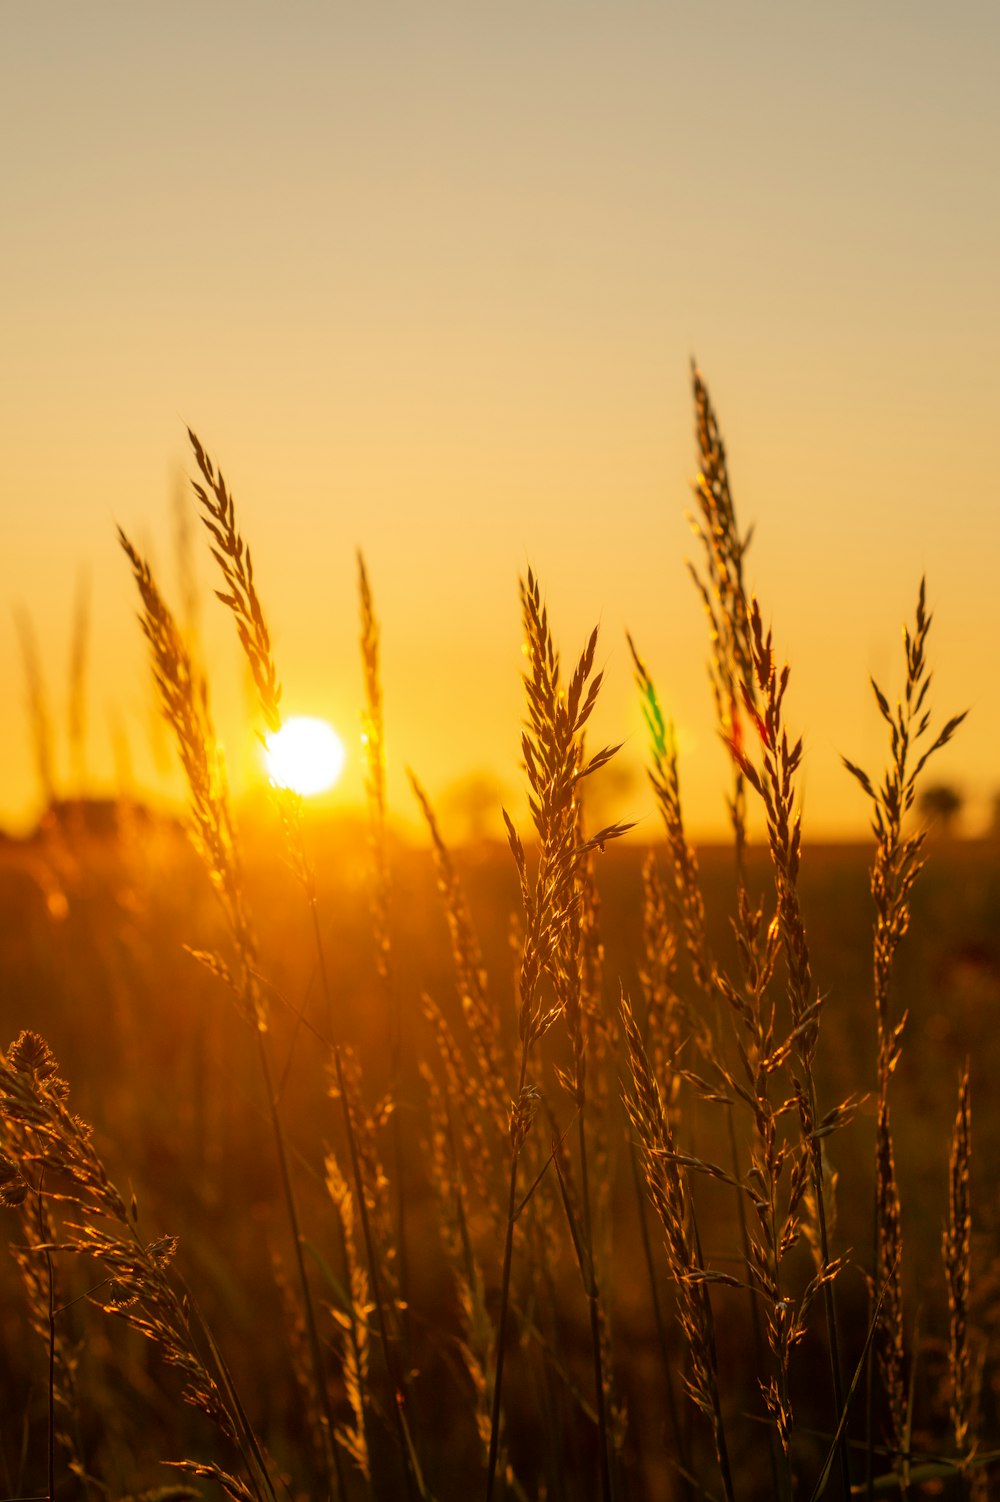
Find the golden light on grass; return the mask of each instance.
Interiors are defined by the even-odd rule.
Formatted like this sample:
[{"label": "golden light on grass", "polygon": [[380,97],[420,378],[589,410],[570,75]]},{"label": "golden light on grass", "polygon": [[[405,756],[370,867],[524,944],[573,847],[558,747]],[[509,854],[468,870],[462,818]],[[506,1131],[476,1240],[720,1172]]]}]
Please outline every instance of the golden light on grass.
[{"label": "golden light on grass", "polygon": [[[408,775],[433,851],[413,858],[388,832],[380,625],[363,559],[358,555],[370,924],[353,951],[359,866],[350,821],[330,832],[302,817],[299,797],[331,787],[346,764],[344,745],[326,720],[282,715],[282,685],[247,543],[221,472],[192,433],[197,500],[254,691],[271,782],[295,794],[277,798],[281,840],[242,842],[220,761],[207,680],[143,555],[118,532],[138,593],[159,707],[174,736],[187,785],[189,833],[219,901],[223,949],[196,949],[205,996],[225,982],[253,1033],[261,1074],[257,1091],[218,1091],[219,1114],[201,1111],[230,1035],[201,1033],[203,990],[190,993],[190,1042],[202,1053],[182,1112],[193,1171],[173,1175],[182,1220],[193,1183],[250,1182],[259,1169],[258,1103],[267,1105],[299,1292],[281,1266],[245,1400],[170,1269],[175,1238],[140,1235],[137,1207],[116,1189],[43,1038],[23,1029],[0,1055],[0,1210],[21,1216],[10,1250],[22,1286],[23,1322],[43,1338],[31,1367],[11,1341],[0,1354],[0,1416],[48,1365],[47,1484],[31,1494],[56,1497],[57,1444],[80,1473],[89,1462],[55,1412],[105,1422],[98,1395],[78,1382],[59,1309],[69,1309],[66,1255],[88,1260],[89,1302],[152,1341],[218,1435],[178,1465],[240,1502],[278,1502],[279,1483],[251,1416],[279,1395],[301,1429],[275,1431],[300,1462],[296,1494],[366,1496],[385,1469],[386,1494],[426,1502],[425,1463],[454,1495],[542,1495],[556,1414],[586,1437],[565,1492],[613,1502],[626,1483],[646,1484],[645,1457],[678,1473],[662,1500],[874,1494],[950,1477],[970,1502],[988,1497],[999,1450],[989,1396],[998,1369],[985,1344],[995,1322],[997,1249],[987,1250],[985,1297],[975,1286],[970,1065],[961,1074],[943,1242],[937,1213],[904,1219],[895,1148],[933,1158],[935,1132],[909,1137],[940,1069],[940,1036],[896,1070],[908,1042],[897,1003],[897,949],[910,933],[912,893],[925,859],[925,832],[912,826],[923,768],[954,736],[964,715],[937,724],[930,706],[930,606],[921,580],[897,694],[870,682],[889,747],[880,773],[844,761],[870,806],[872,911],[853,932],[841,925],[843,869],[818,866],[809,912],[829,913],[825,929],[807,927],[801,816],[803,743],[785,714],[789,674],[742,573],[750,532],[738,527],[718,420],[695,368],[700,560],[691,570],[708,624],[714,737],[723,742],[733,861],[691,844],[682,793],[683,742],[630,635],[650,784],[663,829],[639,866],[626,850],[598,874],[596,854],[633,826],[597,824],[585,790],[622,748],[586,746],[602,683],[596,627],[568,674],[535,573],[520,579],[525,705],[520,744],[533,835],[529,846],[505,812],[508,851],[477,847],[476,918],[424,790]],[[204,892],[171,864],[163,907],[151,881],[122,909],[110,838],[98,854],[116,881],[103,904],[67,821],[51,863],[41,840],[20,854],[0,848],[0,891],[34,924],[39,892],[50,903],[41,938],[86,896],[89,920],[58,939],[99,1008],[120,951],[129,961],[119,983],[158,1002],[135,1037],[135,1089],[120,1093],[122,1133],[144,1142],[142,1107],[161,1084],[163,1051],[178,1029],[178,989],[166,960],[183,932],[204,933]],[[865,1097],[827,1095],[819,1060],[850,1089],[849,1029],[872,1003],[874,1110],[856,1124],[874,1195],[836,1190],[831,1159],[848,1167],[847,1129]],[[942,1246],[945,1282],[934,1313],[943,1354],[929,1372],[911,1330],[909,1269],[924,1260]],[[632,1184],[630,1287],[649,1292],[623,1310],[605,1246],[626,1199],[611,1145],[627,1131]],[[308,1274],[302,1205],[344,1270],[338,1309],[319,1306]],[[524,1326],[517,1314],[563,1274],[573,1253],[580,1283],[555,1325]],[[457,1376],[427,1423],[438,1366],[422,1362],[422,1331],[435,1327],[457,1352]],[[237,1217],[229,1254],[235,1287],[246,1292],[263,1286]],[[839,1024],[824,1005],[823,967],[852,955],[837,988],[859,1000]],[[840,1294],[850,1243],[833,1216],[837,1200],[852,1217],[853,1268],[873,1293],[867,1304]],[[625,1415],[639,1339],[650,1358],[652,1403]],[[577,1361],[589,1340],[592,1374],[566,1403],[561,1326]],[[29,689],[37,701],[36,759],[48,756],[48,719],[26,632]],[[22,972],[22,940],[0,932],[0,976]],[[504,1437],[513,1405],[525,1429],[515,1476]],[[313,945],[289,907],[286,867],[300,887]],[[421,892],[438,886],[446,922],[427,923]],[[456,1293],[450,1317],[424,1296],[448,1278]],[[677,1380],[680,1355],[698,1427],[686,1423]],[[305,1174],[325,1184],[331,1203],[299,1199]],[[514,1236],[529,1203],[545,1234]],[[808,1374],[791,1358],[807,1339],[817,1350]],[[533,1426],[518,1390],[539,1385]],[[444,980],[442,1004],[422,989],[431,971]],[[751,855],[747,828],[755,812],[765,833]],[[340,997],[357,1003],[342,1042]],[[439,969],[445,927],[450,941],[450,978]],[[917,948],[911,970],[939,982]],[[867,1364],[867,1403],[850,1408]],[[968,914],[990,922],[985,891]],[[313,856],[333,854],[321,887]],[[812,1380],[825,1347],[830,1381]],[[714,1179],[716,1204],[694,1187]]]},{"label": "golden light on grass", "polygon": [[302,716],[289,718],[278,730],[267,735],[265,743],[265,764],[269,776],[274,783],[304,796],[314,795],[332,788],[341,775],[346,757],[344,744],[331,725],[320,718]]}]

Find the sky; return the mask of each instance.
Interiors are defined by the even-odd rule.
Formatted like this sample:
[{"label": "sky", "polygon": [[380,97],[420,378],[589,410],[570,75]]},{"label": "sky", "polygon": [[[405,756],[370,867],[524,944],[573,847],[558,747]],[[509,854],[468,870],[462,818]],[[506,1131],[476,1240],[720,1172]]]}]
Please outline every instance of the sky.
[{"label": "sky", "polygon": [[[405,767],[454,810],[464,781],[484,780],[515,808],[520,797],[521,648],[517,579],[530,565],[539,575],[567,665],[597,622],[605,680],[592,740],[626,743],[602,800],[654,839],[657,819],[641,775],[646,743],[624,635],[631,630],[678,730],[688,827],[701,838],[722,833],[728,768],[713,727],[704,618],[686,571],[694,455],[689,366],[697,358],[722,421],[740,524],[756,526],[746,573],[793,673],[786,711],[807,746],[802,788],[806,836],[849,839],[865,832],[865,800],[839,763],[842,753],[877,772],[886,754],[868,674],[893,695],[902,684],[901,630],[927,572],[936,709],[972,713],[935,768],[967,796],[967,830],[983,827],[1000,784],[998,692],[1000,266],[1000,10],[994,4],[653,4],[652,0],[264,5],[251,0],[159,5],[6,0],[0,8],[3,341],[0,350],[0,653],[7,731],[0,741],[0,824],[23,830],[39,813],[17,612],[29,614],[52,715],[60,790],[77,787],[67,738],[69,665],[77,598],[90,599],[85,787],[177,796],[181,785],[156,722],[132,582],[114,537],[120,523],[150,555],[168,596],[180,599],[176,520],[191,469],[184,430],[191,424],[230,482],[271,627],[287,711],[327,716],[349,743],[341,800],[360,797],[356,549],[363,548],[380,617],[391,806],[404,823],[415,818]],[[201,538],[195,537],[201,628],[218,725],[237,792],[258,775],[237,646]]]}]

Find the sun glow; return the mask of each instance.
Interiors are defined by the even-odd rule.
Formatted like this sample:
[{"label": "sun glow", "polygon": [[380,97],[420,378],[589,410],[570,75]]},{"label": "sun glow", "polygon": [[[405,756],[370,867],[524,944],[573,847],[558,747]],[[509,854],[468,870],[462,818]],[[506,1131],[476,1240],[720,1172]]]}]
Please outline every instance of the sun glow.
[{"label": "sun glow", "polygon": [[271,782],[307,797],[326,791],[336,783],[344,767],[346,752],[342,740],[326,721],[311,717],[293,717],[286,721],[279,730],[268,735],[265,744],[265,762]]}]

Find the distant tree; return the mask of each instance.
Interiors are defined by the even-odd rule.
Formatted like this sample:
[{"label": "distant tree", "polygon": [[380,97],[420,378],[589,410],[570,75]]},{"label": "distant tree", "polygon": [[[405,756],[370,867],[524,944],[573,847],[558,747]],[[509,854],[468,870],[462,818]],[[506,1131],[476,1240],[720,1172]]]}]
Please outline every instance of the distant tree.
[{"label": "distant tree", "polygon": [[501,781],[486,771],[474,771],[451,785],[446,792],[442,801],[446,812],[458,828],[458,839],[464,843],[477,844],[486,837],[503,838],[501,807],[505,799],[505,788]]},{"label": "distant tree", "polygon": [[951,835],[964,802],[963,796],[953,785],[941,783],[928,786],[921,794],[918,801],[920,812],[931,824],[937,826],[944,835]]},{"label": "distant tree", "polygon": [[992,802],[992,815],[991,822],[988,833],[990,838],[995,840],[1000,839],[1000,791],[994,795]]},{"label": "distant tree", "polygon": [[587,833],[621,820],[635,819],[637,803],[644,783],[640,767],[617,758],[583,784],[583,796]]}]

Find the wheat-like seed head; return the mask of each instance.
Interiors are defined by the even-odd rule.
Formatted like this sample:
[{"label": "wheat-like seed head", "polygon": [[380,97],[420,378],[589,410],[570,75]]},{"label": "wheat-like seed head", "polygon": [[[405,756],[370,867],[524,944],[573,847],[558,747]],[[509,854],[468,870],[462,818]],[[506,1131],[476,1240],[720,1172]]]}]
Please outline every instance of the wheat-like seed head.
[{"label": "wheat-like seed head", "polygon": [[236,989],[250,1020],[261,1028],[265,1022],[264,1004],[258,979],[256,942],[244,904],[241,866],[222,759],[210,713],[207,682],[194,666],[177,624],[157,585],[149,565],[119,527],[118,538],[132,569],[142,604],[140,624],[149,645],[153,674],[163,715],[174,733],[189,792],[194,844],[205,865],[221,903],[240,958],[242,972]]},{"label": "wheat-like seed head", "polygon": [[[6,1145],[22,1180],[35,1186],[24,1202],[27,1222],[35,1215],[35,1230],[23,1250],[25,1272],[36,1258],[56,1250],[90,1257],[104,1269],[105,1281],[88,1296],[106,1312],[117,1316],[157,1346],[166,1362],[183,1375],[185,1400],[208,1415],[224,1437],[243,1454],[253,1476],[253,1461],[247,1457],[245,1421],[230,1403],[225,1386],[206,1367],[195,1338],[189,1301],[177,1294],[167,1274],[177,1249],[177,1239],[166,1235],[147,1241],[139,1232],[139,1212],[134,1196],[127,1208],[94,1146],[91,1127],[69,1109],[67,1085],[47,1044],[38,1034],[24,1030],[0,1059],[0,1113]],[[230,1493],[253,1502],[258,1496],[218,1467],[211,1468]],[[26,1279],[40,1301],[39,1272],[32,1270]],[[72,1375],[72,1366],[64,1351],[63,1381]],[[44,1310],[46,1334],[49,1319],[47,1289]],[[47,1243],[38,1239],[40,1230],[50,1235]]]},{"label": "wheat-like seed head", "polygon": [[909,1425],[903,1321],[901,1207],[895,1168],[889,1104],[889,1082],[899,1060],[905,1019],[892,1016],[890,984],[897,949],[909,928],[912,891],[924,862],[924,832],[903,834],[904,821],[914,805],[918,776],[929,759],[949,742],[965,716],[952,717],[929,743],[931,713],[928,703],[931,675],[927,658],[927,643],[932,617],[927,607],[925,579],[920,581],[913,628],[903,627],[905,674],[902,697],[893,706],[873,677],[870,682],[879,712],[889,732],[889,761],[878,784],[846,757],[841,760],[870,800],[875,849],[871,872],[871,889],[876,915],[873,944],[873,982],[878,1044],[877,1071],[878,1098],[876,1144],[876,1261],[872,1287],[885,1289],[879,1309],[875,1346],[887,1399],[890,1445],[897,1454],[904,1449]]},{"label": "wheat-like seed head", "polygon": [[365,696],[365,704],[362,721],[362,737],[365,750],[368,796],[377,821],[380,825],[385,819],[385,749],[384,720],[380,670],[380,632],[364,558],[359,550],[357,557],[361,626],[360,640]]},{"label": "wheat-like seed head", "polygon": [[871,888],[876,911],[874,946],[874,987],[879,1039],[879,1078],[886,1081],[898,1058],[901,1027],[890,1013],[890,978],[896,951],[910,924],[910,895],[923,864],[923,831],[904,836],[903,821],[914,805],[919,775],[929,760],[950,741],[965,718],[965,713],[950,718],[928,744],[932,714],[927,702],[932,678],[925,651],[932,618],[926,603],[926,582],[921,578],[913,628],[904,627],[905,680],[902,698],[893,706],[873,677],[870,681],[879,712],[889,731],[890,761],[877,785],[862,768],[843,757],[844,765],[861,787],[872,804],[872,828],[876,843],[871,876]]},{"label": "wheat-like seed head", "polygon": [[682,809],[676,737],[673,727],[665,718],[652,680],[631,636],[627,635],[644,715],[650,733],[653,764],[648,773],[664,825],[673,868],[675,900],[682,926],[687,954],[696,986],[705,996],[712,991],[714,966],[708,949],[704,900],[702,895],[697,857],[686,836]]},{"label": "wheat-like seed head", "polygon": [[223,574],[225,588],[216,592],[218,597],[232,612],[240,640],[252,673],[264,719],[270,731],[279,730],[281,723],[280,705],[281,687],[273,659],[269,632],[254,582],[251,554],[236,526],[234,502],[221,472],[217,471],[196,434],[189,427],[188,435],[204,485],[194,480],[193,489],[202,510],[202,521],[214,541],[212,553]]},{"label": "wheat-like seed head", "polygon": [[520,586],[528,668],[523,674],[529,718],[522,735],[522,749],[529,787],[529,805],[539,841],[539,864],[534,882],[529,881],[523,844],[505,810],[504,819],[520,882],[526,925],[519,980],[519,1034],[526,1049],[539,1040],[563,1012],[563,997],[547,1005],[539,995],[543,979],[555,977],[566,930],[581,900],[578,873],[586,853],[625,833],[630,825],[615,824],[582,841],[579,830],[578,784],[608,762],[619,747],[606,747],[587,759],[584,754],[583,733],[597,699],[603,675],[594,671],[598,629],[592,632],[564,692],[561,682],[559,661],[537,579],[530,570]]}]

